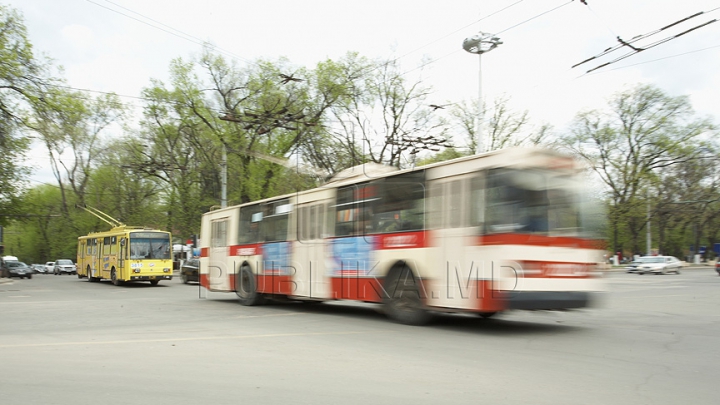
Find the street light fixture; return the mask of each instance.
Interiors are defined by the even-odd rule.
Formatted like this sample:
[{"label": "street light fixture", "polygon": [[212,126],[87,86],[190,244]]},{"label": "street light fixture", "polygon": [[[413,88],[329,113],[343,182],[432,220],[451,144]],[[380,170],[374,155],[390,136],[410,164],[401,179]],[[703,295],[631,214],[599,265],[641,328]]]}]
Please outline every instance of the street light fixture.
[{"label": "street light fixture", "polygon": [[463,49],[470,53],[478,55],[479,64],[478,85],[478,114],[476,127],[477,137],[476,153],[481,153],[483,148],[482,125],[483,117],[482,88],[482,54],[490,51],[498,47],[502,42],[498,37],[492,34],[481,32],[477,34],[467,38],[463,42]]}]

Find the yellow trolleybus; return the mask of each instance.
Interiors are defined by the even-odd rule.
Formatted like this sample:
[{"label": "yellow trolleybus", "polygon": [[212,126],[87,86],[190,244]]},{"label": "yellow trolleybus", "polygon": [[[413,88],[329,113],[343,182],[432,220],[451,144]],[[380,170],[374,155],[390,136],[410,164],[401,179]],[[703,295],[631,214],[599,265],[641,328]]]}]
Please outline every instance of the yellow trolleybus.
[{"label": "yellow trolleybus", "polygon": [[111,230],[103,232],[94,232],[78,238],[77,263],[77,272],[78,278],[86,278],[91,282],[107,279],[111,280],[114,285],[120,285],[126,282],[147,281],[156,286],[160,280],[172,280],[172,240],[170,232],[138,227],[127,226],[115,220],[98,210],[87,207],[81,207],[113,226]]}]

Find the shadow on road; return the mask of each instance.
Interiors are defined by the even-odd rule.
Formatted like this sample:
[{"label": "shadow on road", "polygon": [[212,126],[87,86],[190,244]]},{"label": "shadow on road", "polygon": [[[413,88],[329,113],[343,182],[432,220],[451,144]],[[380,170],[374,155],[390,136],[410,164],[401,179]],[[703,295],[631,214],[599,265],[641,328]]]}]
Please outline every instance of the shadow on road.
[{"label": "shadow on road", "polygon": [[[524,319],[513,319],[515,312],[510,311],[492,318],[484,318],[474,313],[435,313],[430,322],[419,329],[430,328],[477,334],[502,335],[574,333],[588,328],[563,323],[562,319],[552,318],[539,319],[535,321]],[[337,301],[323,302],[301,302],[289,300],[283,301],[269,300],[261,306],[253,307],[242,307],[234,300],[211,300],[215,302],[238,306],[238,312],[250,308],[264,308],[268,307],[283,312],[305,313],[322,316],[335,317],[352,320],[388,323],[397,327],[418,328],[414,326],[400,325],[389,320],[382,311],[382,306],[377,304]]]}]

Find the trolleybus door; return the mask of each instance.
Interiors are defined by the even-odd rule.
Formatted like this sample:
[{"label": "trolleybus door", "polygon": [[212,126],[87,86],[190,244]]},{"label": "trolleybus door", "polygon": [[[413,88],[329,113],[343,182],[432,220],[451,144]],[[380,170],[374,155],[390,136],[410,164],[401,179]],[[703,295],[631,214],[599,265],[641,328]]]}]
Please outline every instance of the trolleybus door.
[{"label": "trolleybus door", "polygon": [[228,229],[229,217],[222,218],[211,220],[210,260],[208,266],[208,277],[210,290],[230,291],[230,279],[232,275],[233,264],[228,262],[229,260]]},{"label": "trolleybus door", "polygon": [[434,206],[436,221],[433,232],[436,238],[435,246],[439,248],[438,255],[433,255],[436,259],[434,269],[438,270],[432,286],[433,291],[429,296],[429,303],[434,306],[471,309],[475,306],[476,286],[478,271],[478,263],[473,262],[468,250],[473,243],[476,229],[470,226],[469,216],[470,200],[470,181],[468,177],[444,180],[431,184],[430,191]]},{"label": "trolleybus door", "polygon": [[298,206],[298,221],[297,225],[298,237],[293,254],[292,264],[293,268],[294,295],[312,298],[330,298],[330,286],[326,271],[325,261],[327,253],[325,237],[327,233],[327,219],[329,203],[325,201],[316,201]]},{"label": "trolleybus door", "polygon": [[121,237],[120,242],[120,247],[118,255],[119,259],[118,260],[118,268],[123,269],[125,266],[125,261],[127,257],[128,253],[128,241],[126,237]]}]

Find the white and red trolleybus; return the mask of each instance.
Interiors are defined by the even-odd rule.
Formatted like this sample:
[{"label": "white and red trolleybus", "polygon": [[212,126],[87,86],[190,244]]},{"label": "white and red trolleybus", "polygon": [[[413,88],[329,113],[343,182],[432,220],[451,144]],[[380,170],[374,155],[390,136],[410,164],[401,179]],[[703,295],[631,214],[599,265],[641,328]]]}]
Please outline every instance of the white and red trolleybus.
[{"label": "white and red trolleybus", "polygon": [[602,289],[596,270],[603,253],[597,240],[589,238],[584,223],[583,177],[581,169],[573,159],[553,151],[541,149],[508,149],[406,170],[397,170],[365,164],[339,173],[326,184],[315,189],[211,211],[202,216],[200,285],[210,291],[235,292],[243,305],[255,305],[274,295],[300,300],[352,300],[381,303],[387,316],[402,323],[420,324],[428,320],[430,311],[474,312],[486,317],[510,309],[559,310],[587,307],[592,301],[592,293]]}]

